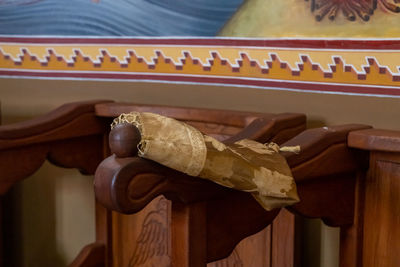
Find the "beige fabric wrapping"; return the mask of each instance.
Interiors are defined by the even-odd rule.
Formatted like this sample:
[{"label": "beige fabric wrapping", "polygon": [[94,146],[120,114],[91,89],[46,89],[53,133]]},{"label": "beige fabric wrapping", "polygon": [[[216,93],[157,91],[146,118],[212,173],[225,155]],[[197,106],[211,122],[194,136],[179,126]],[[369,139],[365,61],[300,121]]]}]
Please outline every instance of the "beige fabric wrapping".
[{"label": "beige fabric wrapping", "polygon": [[[266,145],[250,140],[245,139],[230,145],[226,145],[209,136],[203,134],[191,126],[174,119],[151,113],[132,112],[128,114],[122,114],[114,120],[112,127],[120,123],[131,123],[138,127],[142,138],[139,147],[139,156],[155,161],[163,165],[187,174],[207,179],[224,186],[252,193],[255,199],[267,210],[293,204],[299,201],[295,183],[288,165],[284,157],[280,155],[278,145],[271,143]],[[294,149],[282,148],[286,151]],[[297,146],[294,150],[298,150]]]}]

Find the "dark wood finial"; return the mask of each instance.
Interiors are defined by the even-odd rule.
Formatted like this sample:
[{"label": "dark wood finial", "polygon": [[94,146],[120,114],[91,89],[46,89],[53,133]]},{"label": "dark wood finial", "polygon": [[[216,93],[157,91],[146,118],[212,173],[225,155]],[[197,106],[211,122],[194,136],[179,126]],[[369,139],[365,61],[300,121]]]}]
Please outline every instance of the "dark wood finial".
[{"label": "dark wood finial", "polygon": [[137,155],[138,149],[137,147],[141,140],[141,135],[137,127],[131,124],[127,123],[123,123],[115,126],[111,131],[109,135],[109,145],[112,153],[121,158],[126,157],[132,157]]}]

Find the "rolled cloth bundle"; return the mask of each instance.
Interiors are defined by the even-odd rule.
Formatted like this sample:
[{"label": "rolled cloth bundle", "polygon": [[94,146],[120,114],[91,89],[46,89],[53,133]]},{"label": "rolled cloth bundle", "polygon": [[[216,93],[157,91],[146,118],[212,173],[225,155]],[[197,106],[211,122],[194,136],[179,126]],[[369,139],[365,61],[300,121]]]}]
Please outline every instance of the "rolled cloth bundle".
[{"label": "rolled cloth bundle", "polygon": [[138,146],[138,156],[155,161],[165,166],[187,174],[191,176],[195,176],[210,180],[223,186],[252,193],[255,199],[267,210],[294,204],[299,201],[295,183],[286,160],[279,152],[281,150],[297,152],[300,147],[284,147],[280,149],[278,145],[273,143],[265,144],[246,139],[241,140],[232,144],[226,145],[211,137],[203,134],[192,126],[174,119],[151,113],[132,112],[127,114],[122,114],[112,122],[112,128],[119,124],[124,123],[132,124],[140,130],[141,140]]}]

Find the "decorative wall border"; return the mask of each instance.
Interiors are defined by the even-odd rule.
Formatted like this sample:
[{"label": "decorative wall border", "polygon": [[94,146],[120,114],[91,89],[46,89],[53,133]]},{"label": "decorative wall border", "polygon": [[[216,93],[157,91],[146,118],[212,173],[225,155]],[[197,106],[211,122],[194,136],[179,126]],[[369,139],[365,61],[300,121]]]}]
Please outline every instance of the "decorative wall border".
[{"label": "decorative wall border", "polygon": [[286,39],[202,38],[92,38],[38,37],[18,37],[2,36],[0,40],[0,77],[23,77],[38,78],[152,81],[215,84],[290,90],[400,97],[400,40],[360,40]]}]

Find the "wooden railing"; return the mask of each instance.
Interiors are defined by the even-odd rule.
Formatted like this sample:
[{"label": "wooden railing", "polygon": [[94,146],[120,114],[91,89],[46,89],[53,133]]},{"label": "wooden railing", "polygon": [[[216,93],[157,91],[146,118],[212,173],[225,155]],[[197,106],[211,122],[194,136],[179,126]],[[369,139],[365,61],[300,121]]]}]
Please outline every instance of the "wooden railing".
[{"label": "wooden railing", "polygon": [[[365,125],[347,125],[305,130],[305,116],[300,114],[271,114],[113,103],[106,100],[68,104],[45,116],[23,123],[0,126],[0,193],[4,194],[12,185],[36,171],[46,159],[59,166],[77,168],[86,174],[93,174],[97,166],[95,178],[96,208],[96,242],[85,247],[70,266],[137,266],[141,264],[159,266],[221,266],[246,263],[244,259],[253,249],[261,260],[253,266],[273,267],[282,266],[298,266],[295,226],[299,215],[314,218],[321,218],[326,224],[341,227],[340,266],[395,266],[400,260],[400,233],[397,226],[400,222],[400,132],[377,130]],[[188,176],[136,156],[134,150],[120,151],[118,147],[133,146],[122,139],[127,136],[123,127],[110,136],[116,155],[111,154],[108,147],[109,125],[112,117],[134,110],[159,113],[185,121],[204,132],[226,142],[249,138],[262,142],[272,141],[286,145],[301,145],[301,154],[284,154],[296,180],[301,202],[287,209],[297,215],[277,210],[267,212],[247,193],[227,189],[207,181]],[[258,232],[247,245],[235,248],[240,241]],[[283,233],[277,229],[291,229]]]}]

